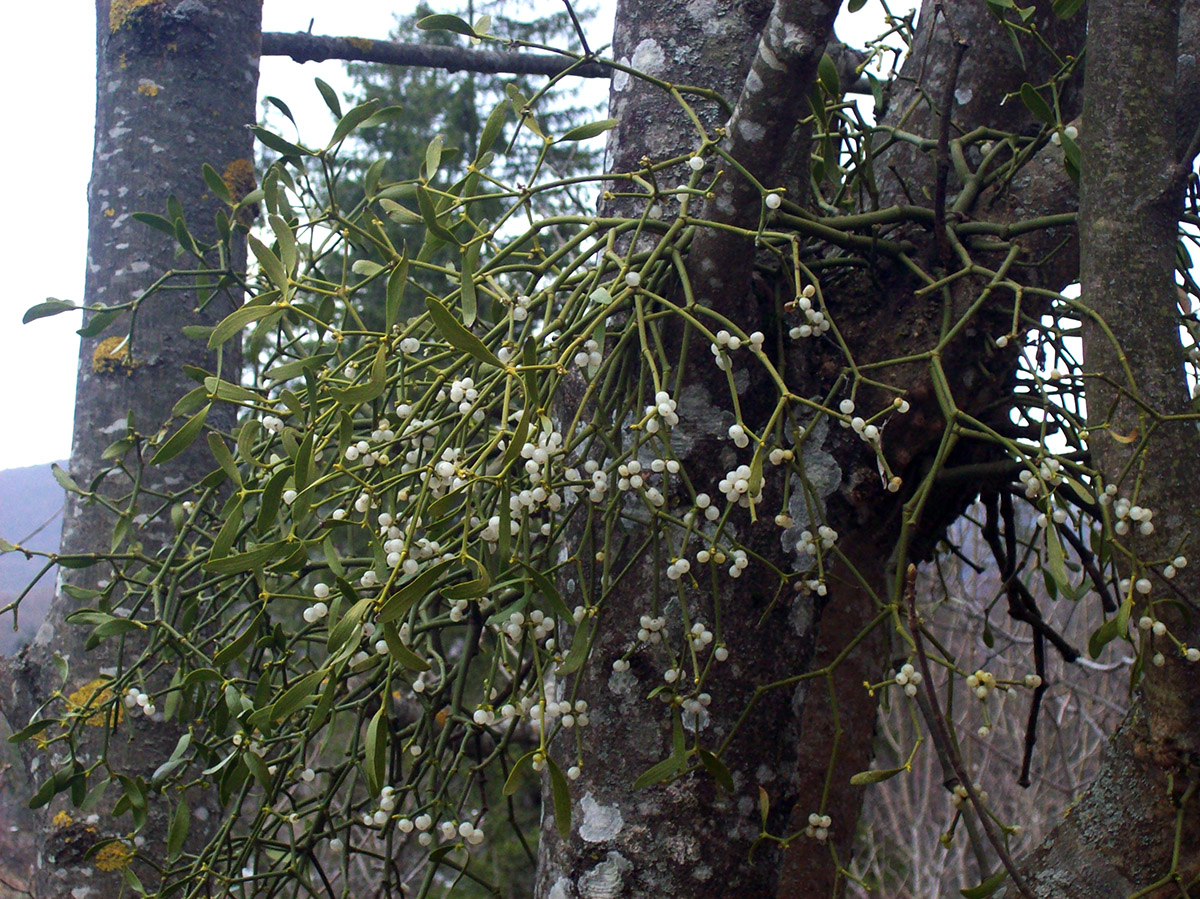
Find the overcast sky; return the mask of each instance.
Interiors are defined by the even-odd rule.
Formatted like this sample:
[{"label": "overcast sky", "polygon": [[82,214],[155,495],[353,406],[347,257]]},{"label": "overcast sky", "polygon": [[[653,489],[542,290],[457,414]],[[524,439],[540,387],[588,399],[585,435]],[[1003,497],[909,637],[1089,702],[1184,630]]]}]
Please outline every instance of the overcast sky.
[{"label": "overcast sky", "polygon": [[[0,83],[9,85],[5,140],[0,142],[0,170],[11,205],[0,229],[8,283],[0,293],[0,420],[11,436],[0,443],[0,470],[64,459],[69,455],[80,316],[76,312],[21,325],[23,311],[49,296],[81,302],[86,251],[87,184],[91,165],[94,111],[94,10],[88,0],[71,0],[69,13],[48,21],[46,8],[31,4],[10,4],[7,9],[6,32],[17,37],[0,56]],[[313,33],[385,38],[393,23],[393,11],[412,5],[371,0],[341,0],[335,5],[325,0],[265,0],[264,31],[307,31],[313,18]],[[349,85],[339,62],[296,64],[284,58],[263,59],[259,93],[283,97],[301,122],[301,132],[320,134],[328,125],[328,113],[311,83],[318,75],[339,90]],[[610,41],[612,0],[599,0],[600,14],[590,28],[593,47]],[[869,9],[855,15],[852,25],[867,25]],[[838,28],[844,40],[855,40],[845,28]],[[896,11],[907,3],[892,3]]]}]

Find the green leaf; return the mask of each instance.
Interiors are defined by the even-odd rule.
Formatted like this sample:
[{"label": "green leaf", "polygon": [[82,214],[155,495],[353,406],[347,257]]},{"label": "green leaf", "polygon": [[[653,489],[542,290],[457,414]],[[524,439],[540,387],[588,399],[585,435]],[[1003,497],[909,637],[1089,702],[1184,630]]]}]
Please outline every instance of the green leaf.
[{"label": "green leaf", "polygon": [[275,236],[282,262],[287,273],[292,276],[297,271],[298,263],[298,251],[294,233],[285,220],[280,216],[272,213],[268,217],[268,221]]},{"label": "green leaf", "polygon": [[573,673],[579,670],[586,660],[591,648],[593,626],[590,619],[585,619],[576,629],[570,649],[562,662],[556,667],[556,673],[561,676]]},{"label": "green leaf", "polygon": [[475,335],[465,328],[449,310],[436,298],[428,295],[426,302],[431,319],[445,340],[453,347],[472,356],[480,361],[503,369],[503,364]]},{"label": "green leaf", "polygon": [[273,783],[273,778],[264,760],[256,753],[252,751],[245,751],[242,756],[242,762],[261,787],[265,790],[270,790]]},{"label": "green leaf", "polygon": [[327,651],[331,656],[339,653],[350,641],[358,626],[369,610],[373,607],[375,600],[371,598],[365,598],[356,601],[331,630],[327,639]]},{"label": "green leaf", "polygon": [[214,349],[222,344],[237,334],[250,323],[264,318],[279,310],[277,306],[271,305],[243,305],[231,313],[214,328],[207,344],[208,348]]},{"label": "green leaf", "polygon": [[847,11],[851,13],[857,12],[866,5],[867,0],[851,0],[847,5]]},{"label": "green leaf", "polygon": [[1056,585],[1063,591],[1070,593],[1070,583],[1065,566],[1064,550],[1056,528],[1052,524],[1048,524],[1046,529],[1047,558],[1045,567]]},{"label": "green leaf", "polygon": [[514,110],[520,118],[521,125],[527,127],[538,136],[545,139],[545,135],[538,124],[529,105],[529,102],[515,82],[510,82],[506,87],[506,93]]},{"label": "green leaf", "polygon": [[343,116],[336,126],[328,146],[329,149],[340,142],[356,128],[368,119],[378,110],[379,100],[372,99],[353,108]]},{"label": "green leaf", "polygon": [[477,575],[474,579],[445,588],[441,591],[443,596],[448,600],[471,599],[484,595],[489,587],[491,580],[486,570],[479,561],[468,555],[465,559],[468,565]]},{"label": "green leaf", "polygon": [[161,785],[168,775],[178,768],[183,762],[183,755],[191,743],[191,733],[185,733],[180,736],[174,749],[168,759],[156,769],[151,778],[152,785]]},{"label": "green leaf", "polygon": [[313,79],[327,106],[335,118],[340,119],[343,115],[339,99],[335,91],[324,81],[318,77]]},{"label": "green leaf", "polygon": [[439,220],[433,196],[424,186],[418,186],[417,193],[418,203],[423,222],[432,236],[453,245],[458,245],[458,241],[454,234],[443,225]]},{"label": "green leaf", "polygon": [[1057,121],[1053,111],[1033,86],[1026,82],[1021,85],[1020,92],[1022,100],[1026,106],[1035,116],[1045,124],[1054,125]]},{"label": "green leaf", "polygon": [[703,766],[723,790],[732,794],[735,789],[731,774],[723,762],[712,752],[704,749],[699,749],[699,756]]},{"label": "green leaf", "polygon": [[290,121],[295,125],[295,119],[288,105],[282,100],[274,96],[265,96],[264,101],[275,107]]},{"label": "green leaf", "polygon": [[27,740],[44,730],[52,724],[56,723],[55,719],[40,719],[15,732],[8,737],[8,742],[16,744]]},{"label": "green leaf", "polygon": [[996,892],[1008,877],[1008,873],[1003,868],[975,887],[959,889],[961,894],[966,899],[985,899]]},{"label": "green leaf", "polygon": [[501,133],[508,114],[509,104],[502,102],[491,111],[480,135],[476,159],[476,164],[491,150]]},{"label": "green leaf", "polygon": [[401,640],[395,622],[390,622],[383,626],[383,636],[388,648],[389,655],[407,669],[415,671],[425,671],[430,669],[430,664],[414,652]]},{"label": "green leaf", "polygon": [[77,329],[76,333],[82,337],[94,337],[99,335],[121,316],[121,310],[106,309],[92,313],[83,327]]},{"label": "green leaf", "polygon": [[157,465],[168,461],[186,450],[198,437],[204,425],[208,413],[213,405],[209,403],[187,420],[157,451],[150,461],[150,465]]},{"label": "green leaf", "polygon": [[247,238],[248,243],[263,272],[275,286],[282,290],[286,289],[288,282],[287,272],[281,260],[264,244],[251,233]]},{"label": "green leaf", "polygon": [[228,187],[219,173],[209,163],[204,163],[202,167],[202,172],[203,178],[207,186],[220,201],[232,205],[233,201]]},{"label": "green leaf", "polygon": [[530,768],[537,750],[533,750],[520,757],[514,765],[509,774],[503,787],[503,795],[508,796],[514,795],[520,787],[520,781],[525,771]]},{"label": "green leaf", "polygon": [[[297,680],[275,700],[270,709],[270,720],[275,721],[283,719],[305,705],[328,675],[328,669],[319,669],[301,677]],[[332,683],[327,689],[333,689]]]},{"label": "green leaf", "polygon": [[400,105],[392,105],[381,108],[364,120],[359,126],[361,128],[374,127],[390,123],[400,118],[404,113],[404,107]]},{"label": "green leaf", "polygon": [[766,834],[770,808],[770,800],[769,795],[761,783],[758,787],[760,812],[760,820],[762,832]]},{"label": "green leaf", "polygon": [[1066,19],[1071,17],[1083,7],[1085,0],[1054,0],[1053,7],[1054,13],[1060,18]]},{"label": "green leaf", "polygon": [[841,95],[840,80],[836,65],[828,54],[824,54],[818,64],[818,80],[826,94],[833,98],[839,98]]},{"label": "green leaf", "polygon": [[850,779],[850,784],[854,786],[864,786],[882,782],[890,779],[899,774],[904,773],[908,770],[905,766],[900,768],[875,769],[859,772],[853,775]]},{"label": "green leaf", "polygon": [[558,832],[561,838],[565,840],[569,837],[571,828],[571,806],[569,786],[566,778],[557,764],[551,756],[547,755],[546,762],[550,777],[555,817]]},{"label": "green leaf", "polygon": [[380,198],[378,202],[390,219],[401,225],[421,225],[425,221],[419,213],[414,212],[399,202],[386,198]]},{"label": "green leaf", "polygon": [[399,324],[401,311],[403,307],[403,298],[408,279],[409,263],[406,251],[398,263],[394,266],[387,280],[386,295],[385,331],[390,333],[393,326]]},{"label": "green leaf", "polygon": [[470,37],[475,37],[477,32],[464,20],[457,16],[446,14],[438,14],[425,17],[417,22],[417,28],[424,30],[434,30],[447,31]]},{"label": "green leaf", "polygon": [[636,779],[633,786],[634,791],[640,790],[654,784],[668,780],[685,767],[685,761],[673,755],[648,768]]},{"label": "green leaf", "polygon": [[211,376],[204,378],[204,387],[213,399],[252,405],[258,403],[261,399],[260,395],[240,385]]},{"label": "green leaf", "polygon": [[566,621],[572,621],[572,614],[552,580],[539,571],[522,558],[514,559],[525,571],[535,590],[543,595],[554,613]]},{"label": "green leaf", "polygon": [[263,145],[285,156],[298,157],[310,155],[309,151],[298,145],[288,141],[268,130],[257,126],[251,126],[250,130]]},{"label": "green leaf", "polygon": [[442,156],[442,151],[444,143],[444,135],[438,134],[432,138],[427,146],[425,153],[424,176],[427,181],[433,181],[439,169]]},{"label": "green leaf", "polygon": [[205,570],[222,575],[232,574],[264,568],[272,561],[288,554],[295,545],[286,541],[279,541],[257,547],[252,550],[220,559],[210,559],[204,565]]},{"label": "green leaf", "polygon": [[386,712],[386,702],[381,700],[380,707],[369,723],[367,728],[365,746],[366,750],[365,767],[369,792],[374,796],[379,795],[385,782],[388,753],[388,739],[390,730]]},{"label": "green leaf", "polygon": [[226,517],[224,522],[213,542],[210,552],[210,559],[215,560],[227,557],[232,546],[241,530],[243,522],[244,499],[238,499],[234,507]]},{"label": "green leaf", "polygon": [[56,482],[66,491],[79,495],[84,495],[84,492],[64,469],[55,462],[51,466],[53,476]]},{"label": "green leaf", "polygon": [[380,344],[372,363],[367,382],[362,384],[335,391],[335,395],[338,401],[344,405],[353,406],[372,401],[381,395],[386,387],[387,365],[386,344]]},{"label": "green leaf", "polygon": [[232,455],[221,436],[215,432],[210,432],[207,436],[207,440],[210,451],[221,468],[240,487],[242,483],[242,478]]},{"label": "green leaf", "polygon": [[50,298],[43,302],[35,305],[26,311],[22,319],[23,325],[38,319],[55,315],[63,312],[73,310],[78,308],[73,302]]},{"label": "green leaf", "polygon": [[181,793],[179,801],[172,815],[169,827],[166,848],[169,861],[174,861],[180,855],[188,833],[190,822],[191,813],[185,798]]},{"label": "green leaf", "polygon": [[1107,620],[1090,635],[1088,643],[1088,652],[1092,659],[1098,659],[1106,645],[1114,640],[1120,633],[1118,623],[1118,618],[1114,617]]},{"label": "green leaf", "polygon": [[478,267],[478,263],[482,244],[482,240],[474,240],[464,248],[461,271],[461,300],[464,326],[470,327],[475,321],[477,317],[477,303],[476,286],[474,280]]},{"label": "green leaf", "polygon": [[386,597],[379,609],[377,621],[381,624],[396,620],[404,616],[415,603],[429,594],[433,586],[451,564],[453,560],[444,560],[426,568]]},{"label": "green leaf", "polygon": [[173,224],[169,219],[152,213],[140,212],[136,212],[131,216],[134,220],[153,228],[169,236],[173,239],[176,232]]},{"label": "green leaf", "polygon": [[619,119],[608,118],[599,121],[583,124],[570,129],[559,138],[557,142],[581,141],[590,139],[610,130],[619,124]]},{"label": "green leaf", "polygon": [[291,379],[303,375],[307,371],[314,372],[333,357],[333,353],[323,353],[294,360],[269,369],[265,374],[266,378],[277,381]]}]

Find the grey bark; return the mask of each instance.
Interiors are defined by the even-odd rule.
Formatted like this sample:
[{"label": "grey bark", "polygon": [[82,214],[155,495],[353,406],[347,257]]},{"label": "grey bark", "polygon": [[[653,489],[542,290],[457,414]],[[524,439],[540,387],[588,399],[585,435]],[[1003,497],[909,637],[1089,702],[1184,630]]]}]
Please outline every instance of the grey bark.
[{"label": "grey bark", "polygon": [[[1195,4],[1185,4],[1180,34],[1180,2],[1154,2],[1133,9],[1111,0],[1092,0],[1089,6],[1089,58],[1083,115],[1080,217],[1082,299],[1096,317],[1083,320],[1089,419],[1095,463],[1125,495],[1154,510],[1154,534],[1132,536],[1129,542],[1147,567],[1123,565],[1123,575],[1153,579],[1149,598],[1137,594],[1132,619],[1148,614],[1167,624],[1170,634],[1187,646],[1200,644],[1200,571],[1190,565],[1169,581],[1156,575],[1180,550],[1196,555],[1195,463],[1200,457],[1200,436],[1194,422],[1169,419],[1189,411],[1189,395],[1178,332],[1174,276],[1177,226],[1185,180],[1193,165],[1194,144]],[[1088,899],[1133,894],[1158,897],[1184,895],[1200,875],[1200,815],[1196,810],[1196,764],[1200,754],[1200,678],[1172,641],[1145,633],[1139,638],[1147,661],[1131,711],[1106,752],[1104,767],[1066,819],[1027,862],[1038,896]],[[1161,652],[1162,666],[1150,660]]]},{"label": "grey bark", "polygon": [[462,71],[493,73],[558,76],[568,69],[573,76],[589,78],[610,78],[612,73],[608,66],[596,62],[577,63],[567,57],[541,53],[481,50],[335,36],[314,35],[301,32],[291,33],[268,32],[262,35],[262,53],[268,56],[287,56],[299,63],[331,59],[380,63],[390,65],[440,69],[452,72]]},{"label": "grey bark", "polygon": [[[223,172],[231,162],[244,178],[252,171],[252,141],[246,125],[254,121],[259,51],[260,5],[254,0],[230,2],[98,0],[97,7],[97,107],[93,172],[89,188],[89,240],[84,302],[112,306],[137,298],[161,273],[195,264],[177,256],[175,242],[133,220],[133,212],[162,212],[170,195],[179,200],[198,239],[213,239],[215,204],[200,174],[204,162]],[[194,384],[183,371],[184,364],[214,370],[217,362],[200,341],[185,338],[180,329],[187,324],[215,324],[240,302],[240,294],[224,290],[200,309],[193,291],[171,291],[151,297],[139,309],[131,338],[123,348],[110,339],[131,333],[128,316],[81,344],[70,473],[83,492],[69,495],[61,546],[64,556],[110,550],[114,519],[106,504],[126,511],[131,526],[122,550],[152,558],[169,544],[173,530],[169,514],[182,488],[212,468],[197,448],[165,465],[146,468],[135,486],[131,476],[155,451],[147,442],[171,416],[173,403]],[[83,647],[89,629],[63,621],[76,605],[61,589],[33,643],[0,672],[0,707],[17,730],[49,699],[41,715],[62,713],[62,698],[101,675],[116,675],[123,657],[111,640],[92,652]],[[104,814],[120,793],[111,785],[95,820],[68,805],[61,794],[47,811],[66,811],[73,824],[42,818],[32,888],[36,896],[116,896],[125,888],[120,871],[104,872],[82,854],[98,841],[130,833],[130,820]],[[160,720],[127,714],[107,752],[147,775],[167,757],[179,734]],[[162,863],[166,826],[162,803],[156,803],[139,845],[142,856],[132,867],[149,887],[156,881],[151,863]],[[38,783],[67,759],[63,742],[52,742],[44,753],[31,741],[25,744],[29,773]],[[60,571],[60,585],[103,590],[111,571],[99,565]],[[95,728],[83,727],[75,751],[82,771],[95,760]],[[104,448],[127,435],[137,438],[129,453],[104,460]],[[240,358],[227,350],[222,370],[236,381]],[[56,657],[70,666],[65,685],[55,671]],[[85,789],[94,788],[104,775],[101,768],[86,779]]]},{"label": "grey bark", "polygon": [[[755,835],[753,784],[759,771],[772,772],[772,810],[794,806],[791,828],[800,828],[823,788],[833,730],[829,705],[798,689],[788,705],[757,708],[749,729],[773,744],[769,762],[761,745],[723,755],[734,771],[736,804],[691,778],[631,795],[629,785],[645,767],[664,756],[667,735],[659,709],[637,701],[638,679],[614,680],[609,667],[621,638],[601,638],[594,665],[582,675],[582,694],[596,710],[594,721],[615,722],[618,749],[589,746],[576,805],[577,828],[566,842],[544,828],[538,894],[556,899],[579,896],[840,895],[846,884],[827,848],[803,839],[794,845],[780,878],[781,855],[757,852],[747,864],[747,847]],[[1027,46],[1024,60],[1014,52],[1008,35],[983,4],[930,3],[923,6],[916,41],[884,121],[916,136],[912,144],[893,149],[881,177],[880,205],[933,202],[935,228],[967,220],[1002,228],[1034,217],[1058,217],[1020,238],[1018,281],[1059,290],[1077,278],[1080,242],[1071,218],[1079,203],[1059,150],[1049,144],[1013,180],[981,195],[964,194],[955,173],[938,154],[939,134],[959,135],[982,125],[1032,135],[1038,125],[1021,102],[1000,102],[1024,82],[1041,83],[1056,71],[1055,55]],[[745,102],[755,34],[767,17],[762,9],[743,21],[722,4],[704,5],[710,27],[692,30],[698,4],[633,4],[619,11],[616,52],[672,83],[710,85]],[[985,284],[968,276],[937,296],[913,295],[920,283],[885,259],[875,259],[870,275],[844,284],[832,303],[844,338],[860,362],[889,359],[935,341],[943,314],[961,315]],[[746,635],[740,649],[758,670],[738,670],[720,683],[734,702],[713,708],[714,733],[729,725],[721,717],[748,695],[752,683],[771,680],[784,653],[789,675],[820,667],[836,651],[832,643],[857,633],[878,606],[870,590],[859,590],[843,567],[831,580],[828,604],[797,599],[791,610],[799,641],[768,646]],[[846,554],[878,594],[888,596],[896,577],[884,558],[897,533],[900,502],[878,494],[873,458],[835,432],[822,446],[841,476],[826,509]],[[998,352],[991,340],[1009,328],[1012,307],[981,310],[939,360],[959,407],[1003,430],[1016,348]],[[694,149],[694,130],[661,93],[621,80],[614,84],[611,113],[622,122],[610,138],[610,166],[621,171]],[[861,748],[872,727],[873,703],[852,701],[853,688],[886,665],[886,642],[859,646],[860,677],[834,678],[841,708],[840,728],[858,744],[835,757],[828,808],[837,816],[832,839],[842,865],[848,859],[861,796],[846,784],[850,774],[867,766],[871,753]],[[1076,821],[1109,817],[1103,852],[1142,885],[1151,868],[1135,857],[1150,843],[1169,852],[1170,799],[1116,827],[1110,819],[1122,787],[1147,783],[1146,772],[1117,766],[1091,806],[1081,806]],[[944,424],[924,365],[889,369],[888,380],[907,389],[914,412],[891,423],[885,447],[907,481],[918,476],[943,436]],[[747,260],[711,255],[722,239],[702,232],[694,239],[688,264],[694,276],[712,275],[706,301],[722,305],[750,330],[758,313]],[[1083,891],[1092,875],[1065,851],[1031,860],[1035,883],[1051,895],[1118,895]],[[909,550],[919,558],[978,489],[978,482],[959,490],[950,485],[931,501]],[[1059,20],[1048,2],[1036,4],[1035,25],[1061,59],[1083,51],[1084,17]],[[816,350],[789,368],[799,395],[823,394],[836,368]],[[915,221],[886,236],[911,241],[911,252],[935,273],[944,262],[940,235]],[[606,611],[605,630],[625,632],[654,585],[644,565],[621,606]],[[959,444],[950,466],[989,460],[995,452],[984,444]],[[753,170],[768,188],[796,177],[775,162]],[[1064,121],[1078,116],[1082,97],[1076,80],[1059,99]],[[701,373],[696,382],[707,418],[723,414]],[[994,267],[1001,259],[982,236],[970,244],[977,259]],[[1141,719],[1134,717],[1113,743],[1112,757],[1120,759]],[[701,120],[710,129],[729,111],[701,106]],[[1170,91],[1174,68],[1148,77]],[[1169,98],[1157,98],[1160,119],[1175,120],[1161,111],[1177,108]],[[734,593],[743,605],[756,591],[743,582]],[[728,203],[730,218],[748,215],[744,203]],[[709,458],[720,457],[720,440],[704,445]],[[1198,455],[1191,450],[1175,460],[1185,466]],[[715,198],[705,214],[721,217]],[[710,852],[713,832],[724,851]],[[1156,365],[1152,348],[1147,348],[1146,365]],[[785,780],[779,772],[797,766]]]}]

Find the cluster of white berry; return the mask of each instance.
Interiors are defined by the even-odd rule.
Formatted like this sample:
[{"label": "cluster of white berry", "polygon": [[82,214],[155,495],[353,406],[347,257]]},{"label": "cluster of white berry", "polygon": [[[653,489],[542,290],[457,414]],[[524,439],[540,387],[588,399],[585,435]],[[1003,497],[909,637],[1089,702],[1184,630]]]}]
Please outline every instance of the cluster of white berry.
[{"label": "cluster of white berry", "polygon": [[902,687],[907,697],[914,697],[918,691],[918,685],[922,682],[923,678],[922,674],[910,663],[905,663],[894,677],[894,681],[897,685]]},{"label": "cluster of white berry", "polygon": [[654,403],[646,406],[644,410],[644,428],[647,433],[654,434],[660,430],[661,425],[665,425],[669,429],[678,425],[680,419],[677,413],[677,401],[673,399],[667,391],[660,391],[655,394]]},{"label": "cluster of white berry", "polygon": [[666,624],[665,616],[657,616],[641,615],[639,622],[639,628],[636,635],[639,642],[649,644],[656,644],[661,642],[663,636],[662,632]]},{"label": "cluster of white berry", "polygon": [[805,321],[789,330],[789,336],[793,339],[801,339],[819,335],[831,329],[831,324],[824,313],[814,307],[813,298],[816,292],[813,285],[806,285],[795,301],[795,308],[804,315]]},{"label": "cluster of white berry", "polygon": [[1113,503],[1113,512],[1117,520],[1114,524],[1114,533],[1123,536],[1129,533],[1132,526],[1136,526],[1142,535],[1149,535],[1154,532],[1153,517],[1153,509],[1133,504],[1128,498],[1118,497]]},{"label": "cluster of white berry", "polygon": [[816,557],[824,551],[830,550],[835,544],[839,536],[837,531],[828,525],[819,525],[816,536],[809,530],[803,530],[796,544],[797,552],[806,555]]},{"label": "cluster of white berry", "polygon": [[589,339],[583,344],[583,348],[574,357],[574,364],[580,368],[586,368],[589,366],[599,366],[602,361],[602,356],[598,342],[593,339]]},{"label": "cluster of white berry", "polygon": [[148,694],[136,687],[131,686],[127,691],[123,699],[125,707],[131,710],[139,707],[145,717],[152,718],[155,714],[157,709],[151,698]]},{"label": "cluster of white berry", "polygon": [[980,668],[966,678],[966,683],[969,689],[971,689],[976,697],[981,700],[986,699],[990,692],[996,688],[996,679],[994,675]]},{"label": "cluster of white berry", "polygon": [[750,483],[752,476],[752,471],[749,465],[742,464],[736,468],[726,472],[725,476],[718,484],[718,488],[728,502],[744,508],[760,503],[763,498],[761,478],[754,493],[750,492]]},{"label": "cluster of white berry", "polygon": [[[968,799],[969,794],[965,786],[961,784],[956,784],[953,788],[950,799],[952,806],[956,809],[960,808]],[[986,803],[989,794],[981,788],[980,783],[973,784],[976,795],[981,803]]]},{"label": "cluster of white berry", "polygon": [[811,813],[808,817],[808,823],[805,829],[805,834],[822,842],[827,841],[832,823],[831,817],[827,815],[822,815],[818,813]]},{"label": "cluster of white berry", "polygon": [[[739,349],[745,344],[740,336],[731,334],[728,330],[722,329],[715,336],[715,342],[710,345],[710,350],[713,354],[715,363],[720,370],[728,370],[730,363],[729,353]],[[760,331],[755,331],[749,335],[745,343],[760,352],[766,336]]]},{"label": "cluster of white berry", "polygon": [[532,298],[523,294],[516,297],[511,310],[513,320],[517,322],[524,322],[528,317],[530,308],[532,304]]}]

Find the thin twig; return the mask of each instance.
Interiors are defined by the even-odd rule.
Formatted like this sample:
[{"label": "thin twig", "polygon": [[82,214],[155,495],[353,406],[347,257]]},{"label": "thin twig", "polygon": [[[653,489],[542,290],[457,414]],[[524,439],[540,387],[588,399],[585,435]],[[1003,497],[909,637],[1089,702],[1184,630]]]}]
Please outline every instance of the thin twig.
[{"label": "thin twig", "polygon": [[574,27],[581,44],[585,57],[590,58],[594,55],[589,46],[582,26],[572,6],[570,0],[563,0],[565,7]]},{"label": "thin twig", "polygon": [[990,842],[1018,892],[1027,899],[1034,899],[1034,895],[1025,884],[993,821],[984,808],[977,791],[957,752],[940,709],[922,636],[922,626],[916,610],[916,566],[910,564],[906,573],[906,581],[904,594],[907,607],[908,626],[922,675],[922,684],[932,712],[932,738],[949,760],[956,777],[966,793]]}]

